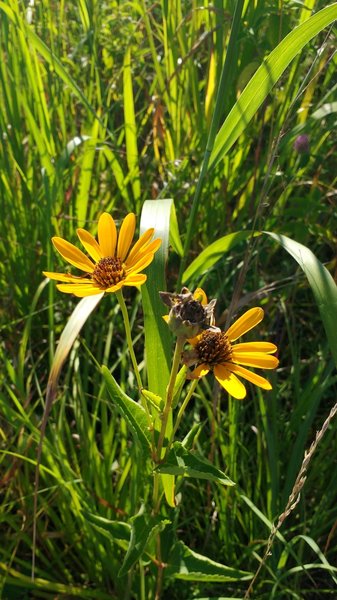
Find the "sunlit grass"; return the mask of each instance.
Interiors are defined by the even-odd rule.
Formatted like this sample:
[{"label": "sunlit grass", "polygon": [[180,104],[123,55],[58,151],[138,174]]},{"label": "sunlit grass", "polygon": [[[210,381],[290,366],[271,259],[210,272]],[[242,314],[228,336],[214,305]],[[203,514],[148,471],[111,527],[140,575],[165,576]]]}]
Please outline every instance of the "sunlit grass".
[{"label": "sunlit grass", "polygon": [[[56,343],[77,301],[57,293],[53,285],[43,285],[42,270],[58,270],[50,239],[54,234],[75,243],[78,226],[95,232],[99,215],[106,210],[119,222],[129,210],[139,213],[146,199],[173,197],[180,231],[184,243],[230,32],[235,3],[217,0],[212,5],[199,1],[152,4],[142,0],[134,2],[36,2],[28,15],[27,3],[6,0],[0,4],[0,99],[1,297],[0,320],[0,464],[1,500],[0,597],[8,597],[151,598],[156,572],[153,562],[133,571],[134,577],[117,577],[129,540],[124,530],[117,532],[111,522],[126,523],[152,494],[150,474],[143,478],[139,450],[103,386],[100,365],[107,364],[121,385],[134,399],[135,379],[129,361],[121,314],[114,298],[107,298],[83,329],[64,368],[43,443],[38,497],[36,579],[31,583],[34,471],[47,383]],[[177,509],[166,508],[186,545],[214,560],[254,573],[264,552],[272,521],[283,512],[304,455],[336,398],[336,375],[319,313],[304,276],[286,253],[263,236],[241,241],[191,283],[206,286],[209,297],[218,297],[218,322],[224,327],[243,260],[248,268],[240,287],[235,311],[259,304],[267,313],[260,339],[270,339],[279,346],[280,369],[272,378],[273,391],[265,393],[250,387],[247,400],[241,403],[222,395],[211,379],[203,379],[181,425],[182,436],[200,425],[193,447],[237,483],[237,487],[219,487],[210,482],[186,478],[177,484],[184,500]],[[335,70],[336,64],[334,30],[327,28],[312,40],[292,63],[225,158],[205,176],[186,265],[213,242],[229,233],[256,228],[284,234],[310,247],[335,276],[336,212]],[[324,561],[335,564],[336,481],[334,477],[336,444],[332,426],[312,461],[300,503],[285,522],[266,565],[255,585],[255,597],[265,599],[333,597],[336,585]],[[221,114],[221,124],[261,61],[295,27],[327,4],[307,0],[301,5],[246,2]],[[163,598],[243,597],[248,582],[224,583],[173,580],[167,583]],[[147,373],[142,354],[144,333],[141,302],[131,289],[126,294],[136,355],[144,375],[160,387],[158,372]],[[173,238],[166,276],[168,289],[174,291],[180,264],[178,243]],[[293,148],[297,136],[308,135],[309,149],[301,154]],[[153,299],[144,297],[143,304],[148,310]],[[147,332],[154,326],[144,315]]]}]

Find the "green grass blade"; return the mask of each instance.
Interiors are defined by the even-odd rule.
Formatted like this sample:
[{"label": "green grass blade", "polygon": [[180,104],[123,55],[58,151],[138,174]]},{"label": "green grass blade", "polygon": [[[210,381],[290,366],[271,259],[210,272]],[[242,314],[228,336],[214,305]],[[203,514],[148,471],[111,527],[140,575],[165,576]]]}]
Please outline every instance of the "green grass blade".
[{"label": "green grass blade", "polygon": [[262,64],[247,85],[226,119],[216,137],[209,166],[214,167],[228,152],[240,135],[246,128],[258,109],[266,98],[289,64],[308,42],[327,26],[337,19],[337,2],[330,6],[326,7],[297,27],[283,39]]},{"label": "green grass blade", "polygon": [[217,240],[202,251],[199,255],[188,267],[183,274],[182,282],[185,283],[192,279],[196,279],[206,272],[217,262],[222,258],[224,254],[230,250],[239,243],[248,239],[249,239],[253,236],[261,235],[259,232],[245,231],[238,231],[240,232],[231,233]]},{"label": "green grass blade", "polygon": [[135,206],[138,207],[140,192],[139,166],[138,159],[137,132],[133,93],[131,62],[131,51],[129,46],[126,51],[124,59],[123,70],[123,83],[125,131],[126,149],[126,154],[127,162],[130,174],[132,188]]},{"label": "green grass blade", "polygon": [[148,382],[148,388],[164,399],[169,378],[172,343],[172,339],[167,326],[162,317],[166,312],[165,308],[159,297],[159,291],[166,289],[165,266],[168,254],[169,242],[170,217],[173,204],[172,198],[154,201],[149,200],[144,203],[141,218],[141,233],[151,227],[155,227],[155,237],[161,238],[162,242],[160,249],[156,252],[154,260],[147,270],[147,282],[142,287],[142,298],[144,314],[145,342],[145,348]]},{"label": "green grass blade", "polygon": [[336,366],[337,366],[337,339],[336,334],[337,312],[337,287],[330,273],[316,257],[309,248],[283,235],[277,234],[270,232],[264,232],[280,244],[298,263],[304,272],[312,289],[321,317]]}]

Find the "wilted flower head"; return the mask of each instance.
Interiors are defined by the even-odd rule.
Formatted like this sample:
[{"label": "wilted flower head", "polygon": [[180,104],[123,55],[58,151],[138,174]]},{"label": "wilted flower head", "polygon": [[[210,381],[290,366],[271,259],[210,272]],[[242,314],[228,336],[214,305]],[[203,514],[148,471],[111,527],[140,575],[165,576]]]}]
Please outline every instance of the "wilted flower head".
[{"label": "wilted flower head", "polygon": [[166,305],[170,307],[170,314],[164,317],[167,322],[170,329],[176,335],[188,338],[196,336],[202,331],[206,329],[219,330],[214,325],[215,320],[214,315],[214,311],[216,300],[215,298],[208,303],[206,294],[200,287],[192,294],[187,287],[183,287],[180,294],[164,292],[159,292],[161,299]]}]

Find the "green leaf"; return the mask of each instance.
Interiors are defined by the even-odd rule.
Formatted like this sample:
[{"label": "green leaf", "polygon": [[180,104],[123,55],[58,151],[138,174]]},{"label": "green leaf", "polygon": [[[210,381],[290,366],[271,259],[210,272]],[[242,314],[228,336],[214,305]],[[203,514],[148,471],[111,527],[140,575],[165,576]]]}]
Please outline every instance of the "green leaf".
[{"label": "green leaf", "polygon": [[175,208],[172,202],[170,217],[170,237],[169,235],[170,242],[174,251],[181,257],[183,256],[183,248],[179,232],[179,227]]},{"label": "green leaf", "polygon": [[146,547],[153,538],[163,530],[170,521],[159,516],[147,515],[144,511],[144,507],[142,507],[138,515],[135,516],[130,519],[131,525],[131,532],[130,543],[123,563],[118,575],[120,577],[127,574],[135,563],[143,556]]},{"label": "green leaf", "polygon": [[153,261],[147,270],[147,283],[141,287],[144,317],[146,366],[148,379],[148,388],[164,399],[169,378],[172,346],[172,338],[168,328],[162,317],[166,313],[166,309],[159,296],[159,291],[166,290],[165,267],[168,255],[170,219],[173,203],[172,199],[154,200],[148,200],[144,203],[141,218],[141,233],[151,227],[155,227],[155,237],[162,240],[161,246],[156,253]]},{"label": "green leaf", "polygon": [[78,185],[78,191],[75,202],[77,222],[79,227],[83,227],[86,222],[88,205],[90,194],[91,181],[93,176],[94,162],[97,150],[97,145],[99,133],[99,120],[94,119],[89,139],[85,147],[83,158],[82,158],[80,175]]},{"label": "green leaf", "polygon": [[120,521],[114,521],[82,509],[83,517],[103,535],[108,538],[112,542],[116,543],[126,551],[130,543],[131,531],[131,526],[127,523]]},{"label": "green leaf", "polygon": [[190,450],[191,449],[194,443],[198,438],[204,425],[204,423],[199,422],[195,423],[194,423],[192,427],[188,432],[182,441],[182,446],[188,450]]},{"label": "green leaf", "polygon": [[304,272],[312,289],[321,317],[326,333],[331,351],[337,367],[337,338],[336,334],[337,312],[337,287],[330,273],[316,257],[309,248],[283,235],[277,234],[270,232],[264,232],[278,242],[297,262]]},{"label": "green leaf", "polygon": [[206,479],[209,481],[214,481],[223,485],[231,486],[236,485],[221,470],[217,468],[211,463],[186,449],[181,443],[177,441],[173,445],[166,458],[155,470],[161,473],[166,473],[174,475],[186,476],[195,478]]},{"label": "green leaf", "polygon": [[260,232],[255,232],[250,230],[248,231],[241,231],[229,234],[217,240],[204,249],[192,263],[188,267],[183,274],[182,280],[184,283],[192,279],[196,279],[206,272],[217,262],[222,258],[224,254],[241,242],[256,236],[260,235]]},{"label": "green leaf", "polygon": [[143,452],[147,455],[149,455],[151,450],[151,438],[148,423],[148,417],[142,406],[130,398],[120,387],[106,366],[102,366],[102,371],[108,391],[112,400],[117,406],[120,412],[125,419],[129,426],[131,431]]},{"label": "green leaf", "polygon": [[130,45],[128,45],[125,53],[123,65],[123,85],[125,133],[126,149],[126,154],[134,200],[137,207],[140,196],[139,164],[138,159],[137,132],[134,103],[132,79],[131,60],[131,50]]},{"label": "green leaf", "polygon": [[231,110],[216,137],[210,159],[210,167],[214,167],[228,152],[240,135],[246,128],[258,109],[290,63],[308,42],[322,30],[337,19],[337,2],[318,12],[297,27],[282,40],[263,62],[250,81]]},{"label": "green leaf", "polygon": [[220,582],[243,580],[247,580],[252,578],[252,574],[241,570],[230,567],[214,561],[200,554],[195,552],[186,546],[183,542],[179,541],[174,546],[170,555],[167,567],[165,571],[166,575],[173,578],[193,581]]},{"label": "green leaf", "polygon": [[162,398],[158,395],[153,393],[150,391],[143,388],[141,391],[141,393],[145,398],[157,412],[162,411],[164,407],[164,403]]}]

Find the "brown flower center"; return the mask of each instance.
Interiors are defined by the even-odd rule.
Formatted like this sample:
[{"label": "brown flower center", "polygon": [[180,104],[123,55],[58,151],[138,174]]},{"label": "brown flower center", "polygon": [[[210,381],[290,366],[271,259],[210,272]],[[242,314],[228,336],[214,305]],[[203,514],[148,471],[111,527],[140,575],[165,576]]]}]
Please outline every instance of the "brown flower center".
[{"label": "brown flower center", "polygon": [[105,289],[115,285],[125,278],[125,270],[123,266],[122,262],[119,258],[111,257],[104,257],[97,263],[93,272],[92,275],[93,280],[97,283],[100,288]]},{"label": "brown flower center", "polygon": [[198,364],[205,363],[211,367],[224,362],[225,361],[230,361],[232,354],[232,347],[227,335],[223,332],[215,332],[207,330],[203,332],[201,337],[195,347],[198,357]]}]

